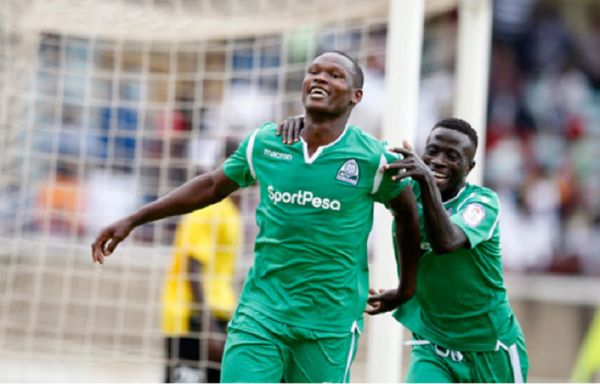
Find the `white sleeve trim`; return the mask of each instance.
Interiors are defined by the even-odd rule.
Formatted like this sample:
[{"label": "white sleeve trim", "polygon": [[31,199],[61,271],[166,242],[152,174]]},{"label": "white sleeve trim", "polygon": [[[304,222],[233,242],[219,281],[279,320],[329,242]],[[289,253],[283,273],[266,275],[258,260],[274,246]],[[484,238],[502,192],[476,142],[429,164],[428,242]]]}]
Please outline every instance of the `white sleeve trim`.
[{"label": "white sleeve trim", "polygon": [[248,145],[246,149],[246,157],[252,177],[256,180],[256,175],[253,162],[253,157],[252,155],[256,136],[259,130],[255,130],[255,131],[251,136],[249,140]]},{"label": "white sleeve trim", "polygon": [[494,223],[491,228],[490,233],[489,231],[487,238],[486,236],[486,241],[490,239],[492,237],[495,230],[499,222],[500,216],[500,208],[501,210],[499,199],[497,202],[498,206],[498,210],[496,219]]},{"label": "white sleeve trim", "polygon": [[372,195],[378,192],[380,186],[383,180],[384,175],[384,171],[380,171],[382,167],[387,164],[387,160],[384,154],[382,154],[380,158],[380,161],[377,169],[375,175],[373,185],[371,192]]}]

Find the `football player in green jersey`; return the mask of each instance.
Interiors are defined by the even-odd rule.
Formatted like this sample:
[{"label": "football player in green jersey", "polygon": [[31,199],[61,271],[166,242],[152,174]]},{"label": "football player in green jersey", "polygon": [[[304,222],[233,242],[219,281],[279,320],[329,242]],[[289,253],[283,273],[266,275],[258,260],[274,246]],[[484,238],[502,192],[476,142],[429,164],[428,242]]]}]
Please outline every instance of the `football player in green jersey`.
[{"label": "football player in green jersey", "polygon": [[266,123],[250,134],[220,168],[192,179],[165,196],[101,230],[92,246],[93,261],[101,263],[139,225],[170,216],[194,211],[219,201],[239,188],[259,184],[260,201],[255,214],[259,230],[255,243],[255,260],[244,285],[236,311],[229,325],[220,379],[225,382],[343,382],[349,381],[349,368],[354,358],[368,294],[367,238],[372,226],[374,202],[386,203],[394,214],[402,274],[399,287],[387,298],[394,306],[407,301],[415,292],[419,249],[419,234],[417,205],[408,181],[392,181],[393,172],[382,172],[382,166],[398,159],[397,155],[386,150],[385,145],[347,122],[353,108],[362,98],[363,74],[356,62],[343,53],[335,51],[321,54],[309,66],[302,84],[302,100],[305,111],[304,130],[299,140],[288,146],[276,135],[277,123]]},{"label": "football player in green jersey", "polygon": [[[528,365],[524,336],[508,302],[502,269],[499,226],[499,202],[496,193],[487,188],[466,182],[466,177],[475,165],[474,158],[478,142],[477,134],[467,122],[452,117],[438,122],[430,132],[422,158],[418,157],[406,142],[394,151],[403,155],[402,159],[383,167],[387,170],[398,170],[397,181],[412,177],[412,188],[418,199],[421,231],[421,256],[419,264],[416,295],[410,300],[396,309],[393,316],[413,333],[411,361],[406,378],[406,382],[522,382],[527,379]],[[374,315],[393,308],[388,301],[389,291],[383,297],[372,292],[369,302],[372,306],[367,312]]]}]

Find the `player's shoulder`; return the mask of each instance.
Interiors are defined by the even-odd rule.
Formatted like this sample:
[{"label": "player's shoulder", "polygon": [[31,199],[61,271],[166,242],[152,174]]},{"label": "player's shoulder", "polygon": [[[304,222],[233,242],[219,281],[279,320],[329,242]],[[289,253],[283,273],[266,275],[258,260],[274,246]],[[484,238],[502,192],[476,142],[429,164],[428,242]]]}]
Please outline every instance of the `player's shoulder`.
[{"label": "player's shoulder", "polygon": [[267,121],[262,124],[253,131],[250,135],[255,137],[255,144],[266,143],[264,142],[280,143],[282,142],[281,137],[276,135],[276,131],[278,124],[271,121]]},{"label": "player's shoulder", "polygon": [[498,196],[496,192],[490,188],[483,186],[475,184],[467,183],[466,188],[466,200],[477,200],[486,203],[494,205],[499,205],[499,200]]},{"label": "player's shoulder", "polygon": [[376,138],[369,133],[365,131],[357,125],[349,124],[347,127],[349,137],[353,140],[362,144],[366,146],[379,147],[383,145],[382,141]]},{"label": "player's shoulder", "polygon": [[378,162],[381,156],[387,153],[387,143],[380,140],[368,133],[364,131],[359,127],[355,125],[350,125],[347,127],[348,133],[348,140],[352,143],[351,148],[358,151],[362,151],[374,158]]}]

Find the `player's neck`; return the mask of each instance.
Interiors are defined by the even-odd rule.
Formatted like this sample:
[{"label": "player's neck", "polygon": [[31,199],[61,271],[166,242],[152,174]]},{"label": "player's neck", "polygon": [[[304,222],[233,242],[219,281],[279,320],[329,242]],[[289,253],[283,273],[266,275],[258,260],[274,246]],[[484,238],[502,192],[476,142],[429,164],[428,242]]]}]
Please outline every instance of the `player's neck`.
[{"label": "player's neck", "polygon": [[462,191],[466,184],[466,181],[463,181],[460,185],[453,189],[442,192],[441,193],[442,202],[446,202],[452,199],[453,199]]},{"label": "player's neck", "polygon": [[304,140],[308,144],[309,152],[314,152],[318,147],[330,144],[339,138],[346,126],[348,118],[346,114],[340,116],[334,117],[321,118],[307,114],[305,118],[305,127],[302,131],[302,136]]}]

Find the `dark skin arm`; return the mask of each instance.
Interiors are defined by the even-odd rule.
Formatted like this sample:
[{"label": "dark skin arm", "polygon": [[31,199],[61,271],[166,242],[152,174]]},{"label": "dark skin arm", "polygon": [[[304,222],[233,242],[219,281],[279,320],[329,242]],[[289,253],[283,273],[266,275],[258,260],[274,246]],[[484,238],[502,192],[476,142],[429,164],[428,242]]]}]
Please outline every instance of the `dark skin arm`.
[{"label": "dark skin arm", "polygon": [[402,154],[404,158],[383,167],[387,170],[395,170],[399,173],[392,179],[399,180],[409,177],[418,182],[421,188],[421,201],[423,205],[423,212],[425,223],[425,228],[433,250],[437,254],[444,254],[452,252],[462,248],[471,246],[465,234],[457,225],[452,222],[443,205],[441,195],[434,178],[428,166],[424,163],[420,157],[416,155],[410,145],[405,141],[402,148],[397,148],[391,149],[391,151]]},{"label": "dark skin arm", "polygon": [[397,289],[376,291],[372,289],[369,290],[368,306],[365,312],[370,315],[374,315],[391,311],[395,309],[410,299],[416,291],[416,285],[419,257],[419,252],[420,240],[418,222],[418,213],[415,199],[410,188],[406,187],[400,195],[389,204],[393,214],[396,225],[395,240],[397,249],[400,251],[396,253],[397,262],[401,271],[400,284]]},{"label": "dark skin arm", "polygon": [[110,255],[115,250],[119,243],[125,239],[133,229],[143,224],[176,215],[185,214],[218,202],[240,187],[225,175],[222,168],[197,176],[169,193],[163,197],[142,207],[132,214],[115,222],[108,226],[101,229],[92,245],[92,260],[103,265],[105,257]]}]

